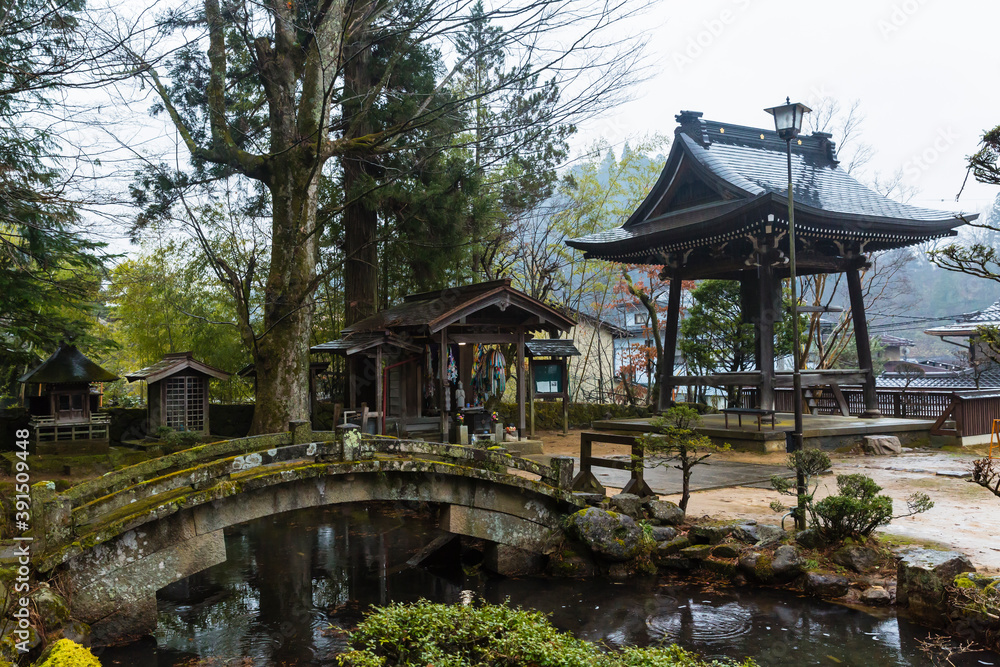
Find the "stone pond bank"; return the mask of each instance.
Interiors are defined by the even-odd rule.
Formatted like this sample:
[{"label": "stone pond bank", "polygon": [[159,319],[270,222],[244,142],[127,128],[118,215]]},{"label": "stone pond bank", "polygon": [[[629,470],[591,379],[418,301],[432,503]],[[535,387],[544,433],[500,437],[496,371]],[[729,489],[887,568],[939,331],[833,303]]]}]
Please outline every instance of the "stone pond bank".
[{"label": "stone pond bank", "polygon": [[[764,586],[788,589],[851,606],[893,606],[908,618],[933,629],[976,641],[989,648],[1000,649],[1000,576],[981,575],[965,556],[955,552],[913,547],[890,550],[874,542],[827,545],[815,531],[787,532],[779,527],[747,521],[689,524],[680,508],[671,502],[620,494],[567,516],[564,541],[552,550],[544,564],[545,574],[562,577],[604,576],[620,580],[634,575],[674,573],[682,577],[719,576],[739,586]],[[89,646],[89,627],[71,618],[69,606],[56,589],[42,584],[30,595],[39,633],[33,633],[30,644],[36,651],[63,638]],[[0,667],[13,657],[9,635],[0,642]],[[0,577],[0,601],[10,592],[9,582]],[[524,559],[525,567],[542,563],[536,558]]]},{"label": "stone pond bank", "polygon": [[735,585],[780,587],[851,606],[885,607],[894,605],[900,614],[924,626],[996,649],[1000,648],[1000,577],[978,574],[974,565],[961,553],[913,546],[889,549],[874,541],[828,545],[815,529],[796,533],[753,521],[687,524],[682,510],[671,502],[621,494],[571,515],[567,521],[567,540],[549,559],[547,573],[554,576],[585,577],[599,575],[622,579],[633,574],[675,573],[679,575],[711,574],[727,579]]}]

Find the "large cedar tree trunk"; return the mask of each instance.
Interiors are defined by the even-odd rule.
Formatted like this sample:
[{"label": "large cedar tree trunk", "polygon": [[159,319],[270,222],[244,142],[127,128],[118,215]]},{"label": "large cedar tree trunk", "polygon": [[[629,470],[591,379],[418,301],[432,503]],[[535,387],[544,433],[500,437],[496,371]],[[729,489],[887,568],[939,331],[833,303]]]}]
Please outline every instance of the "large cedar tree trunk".
[{"label": "large cedar tree trunk", "polygon": [[284,431],[290,420],[308,420],[310,416],[308,375],[309,361],[309,347],[313,310],[311,285],[314,279],[318,254],[315,227],[318,173],[310,164],[296,164],[292,158],[273,172],[271,190],[273,211],[270,271],[266,287],[264,318],[264,335],[259,338],[254,353],[257,377],[256,405],[251,432],[257,434]]},{"label": "large cedar tree trunk", "polygon": [[[345,232],[345,254],[344,277],[345,325],[350,325],[376,313],[378,300],[378,247],[376,241],[378,219],[376,213],[369,205],[364,191],[370,179],[371,163],[362,157],[347,154],[342,160],[344,178],[345,206],[343,217]],[[370,65],[370,46],[361,34],[348,48],[348,57],[344,69],[345,88],[348,93],[342,105],[344,117],[348,120],[347,138],[364,137],[373,130],[364,101],[374,85]]]}]

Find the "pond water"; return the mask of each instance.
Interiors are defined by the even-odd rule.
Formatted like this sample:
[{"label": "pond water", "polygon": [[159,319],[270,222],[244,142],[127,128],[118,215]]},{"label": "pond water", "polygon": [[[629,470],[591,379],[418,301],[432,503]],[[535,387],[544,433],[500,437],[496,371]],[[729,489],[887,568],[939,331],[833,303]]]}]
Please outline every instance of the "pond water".
[{"label": "pond water", "polygon": [[[409,568],[405,562],[436,537],[434,508],[378,505],[353,505],[303,510],[254,521],[226,531],[228,560],[160,592],[157,636],[123,647],[105,649],[100,657],[105,666],[181,667],[194,664],[255,666],[336,665],[335,655],[346,647],[346,630],[356,625],[369,605],[421,599],[455,603],[464,588],[493,603],[509,599],[513,605],[549,612],[555,625],[585,639],[614,646],[675,642],[709,657],[755,657],[761,665],[931,665],[916,642],[927,633],[890,613],[879,616],[778,591],[703,587],[650,577],[618,584],[604,580],[520,579],[489,578],[480,572],[476,550],[455,548],[426,568]],[[1000,665],[1000,655],[978,653],[955,658],[955,665]]]}]

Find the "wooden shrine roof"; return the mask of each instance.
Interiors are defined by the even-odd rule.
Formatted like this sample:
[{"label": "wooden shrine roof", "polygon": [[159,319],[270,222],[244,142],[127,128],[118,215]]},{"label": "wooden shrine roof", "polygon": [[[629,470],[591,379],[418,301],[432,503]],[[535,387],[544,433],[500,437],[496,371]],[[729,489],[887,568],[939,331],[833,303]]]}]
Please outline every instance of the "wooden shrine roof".
[{"label": "wooden shrine roof", "polygon": [[504,279],[408,296],[400,303],[341,330],[345,338],[363,332],[390,331],[405,331],[412,335],[427,335],[436,333],[447,326],[458,326],[471,331],[477,329],[498,331],[522,326],[530,330],[546,330],[554,334],[571,329],[575,322],[551,307],[512,287],[509,280]]},{"label": "wooden shrine roof", "polygon": [[[660,177],[644,201],[621,227],[569,240],[567,245],[584,251],[586,257],[640,264],[686,265],[693,250],[712,248],[715,256],[743,257],[746,253],[733,251],[734,244],[772,236],[777,244],[787,231],[787,169],[786,144],[773,130],[747,127],[701,119],[701,113],[686,111],[678,115],[674,141]],[[797,242],[816,257],[845,258],[875,251],[908,246],[956,234],[956,228],[978,217],[917,207],[891,200],[863,185],[838,165],[835,145],[830,134],[815,132],[792,141],[792,166]],[[707,258],[696,255],[690,260],[704,262]]]},{"label": "wooden shrine roof", "polygon": [[118,376],[104,369],[85,356],[74,346],[63,343],[57,350],[38,366],[18,379],[20,383],[51,384],[69,384],[99,382],[108,382],[117,380]]},{"label": "wooden shrine roof", "polygon": [[138,380],[145,380],[147,384],[157,382],[187,369],[191,369],[221,380],[227,380],[232,374],[216,368],[198,360],[194,359],[191,352],[168,353],[161,361],[127,375],[126,379],[130,382]]},{"label": "wooden shrine roof", "polygon": [[573,341],[568,339],[533,339],[526,342],[525,346],[530,357],[550,357],[557,358],[575,356],[581,356],[580,352],[576,347]]}]

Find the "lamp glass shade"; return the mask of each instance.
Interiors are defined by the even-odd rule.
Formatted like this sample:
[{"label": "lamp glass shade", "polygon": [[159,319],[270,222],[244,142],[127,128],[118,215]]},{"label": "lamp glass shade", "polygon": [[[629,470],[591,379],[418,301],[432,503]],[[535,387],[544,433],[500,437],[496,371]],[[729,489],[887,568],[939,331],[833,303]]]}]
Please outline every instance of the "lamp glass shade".
[{"label": "lamp glass shade", "polygon": [[764,110],[773,115],[775,124],[776,131],[781,138],[788,140],[795,137],[801,132],[802,122],[805,113],[811,112],[811,109],[800,103],[786,103],[786,104],[766,109]]}]

